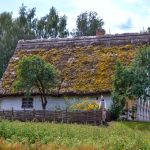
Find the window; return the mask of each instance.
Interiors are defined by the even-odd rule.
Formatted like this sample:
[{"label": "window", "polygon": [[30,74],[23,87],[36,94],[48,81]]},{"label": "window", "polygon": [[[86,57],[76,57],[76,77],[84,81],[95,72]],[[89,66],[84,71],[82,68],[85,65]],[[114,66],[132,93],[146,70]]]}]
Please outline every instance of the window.
[{"label": "window", "polygon": [[22,98],[22,108],[33,108],[33,98]]}]

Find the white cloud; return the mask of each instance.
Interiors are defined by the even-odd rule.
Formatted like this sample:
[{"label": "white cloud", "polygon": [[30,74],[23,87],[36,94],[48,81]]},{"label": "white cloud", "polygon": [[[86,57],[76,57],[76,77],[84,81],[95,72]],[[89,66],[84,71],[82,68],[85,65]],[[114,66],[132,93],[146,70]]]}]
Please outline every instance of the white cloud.
[{"label": "white cloud", "polygon": [[[106,0],[104,1],[100,0],[84,1],[78,0],[74,0],[73,3],[75,10],[76,8],[76,13],[71,13],[68,15],[67,13],[69,20],[68,19],[69,29],[74,28],[75,28],[75,23],[77,15],[78,15],[82,12],[87,11],[96,11],[101,18],[103,18],[105,23],[104,28],[106,31],[106,33],[109,33],[109,30],[112,34],[116,33],[131,32],[139,32],[144,29],[143,28],[147,29],[149,20],[150,20],[149,16],[142,16],[137,13],[136,13],[131,10],[123,9],[117,4],[122,3],[118,0],[116,3],[116,0]],[[130,18],[132,21],[132,27],[127,30],[126,28],[126,30],[119,28],[119,24],[120,25],[128,20]],[[124,0],[124,1],[132,3],[136,3],[142,0]]]},{"label": "white cloud", "polygon": [[[96,11],[99,15],[100,17],[104,19],[105,24],[104,27],[107,33],[109,33],[110,30],[112,32],[110,33],[125,32],[117,27],[121,24],[124,22],[129,18],[131,18],[133,20],[134,20],[133,18],[137,18],[136,14],[130,13],[132,12],[124,11],[116,5],[114,4],[112,0],[106,0],[100,3],[100,0],[94,0],[86,2],[84,1],[79,0],[75,0],[74,3],[74,5],[78,13],[77,15],[78,15],[82,12],[87,11]],[[69,18],[72,18],[72,21],[74,22],[74,27],[75,26],[75,22],[76,18],[70,14]],[[71,28],[71,25],[73,25],[73,23],[71,24],[70,23],[69,28]]]},{"label": "white cloud", "polygon": [[[103,19],[105,23],[104,28],[106,31],[106,33],[109,33],[109,28],[112,34],[113,33],[134,32],[138,32],[144,28],[147,29],[148,26],[150,26],[149,19],[150,21],[150,13],[149,4],[148,0],[93,0],[89,1],[81,0],[51,0],[46,2],[46,3],[41,0],[33,0],[35,1],[27,0],[15,0],[8,5],[8,1],[6,0],[7,1],[1,3],[0,8],[1,12],[4,11],[8,11],[12,10],[14,15],[12,16],[16,17],[18,13],[18,9],[22,2],[29,8],[35,7],[37,8],[37,12],[36,13],[38,17],[39,18],[44,15],[48,13],[52,5],[57,9],[59,14],[63,15],[65,13],[68,18],[68,27],[70,31],[76,28],[76,23],[77,15],[78,15],[83,12],[88,11],[96,11],[101,18],[103,18]],[[126,22],[129,17],[132,21],[132,27],[127,30],[122,30],[124,29],[119,28],[119,26]]]},{"label": "white cloud", "polygon": [[125,0],[123,1],[131,4],[133,4],[139,2],[141,0]]}]

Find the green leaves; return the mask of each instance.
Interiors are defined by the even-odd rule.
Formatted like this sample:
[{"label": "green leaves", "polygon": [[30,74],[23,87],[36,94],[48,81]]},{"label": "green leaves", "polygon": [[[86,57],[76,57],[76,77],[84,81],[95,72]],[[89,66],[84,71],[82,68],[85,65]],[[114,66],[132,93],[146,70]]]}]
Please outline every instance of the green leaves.
[{"label": "green leaves", "polygon": [[21,39],[28,40],[26,39],[45,38],[53,37],[54,38],[59,36],[60,37],[64,37],[68,36],[68,31],[66,28],[67,22],[67,18],[65,15],[61,17],[60,18],[57,12],[57,11],[53,6],[50,10],[49,14],[46,15],[39,20],[35,18],[36,12],[36,8],[28,9],[27,8],[23,3],[19,9],[19,17],[12,19],[12,13],[9,13],[5,12],[0,14],[0,78],[5,70],[9,61],[9,60],[13,54],[16,47],[18,41]]},{"label": "green leaves", "polygon": [[5,12],[0,14],[0,79],[7,66],[9,60],[12,55],[18,41],[18,39],[16,37],[16,27],[13,23],[12,18],[12,14],[10,13]]},{"label": "green leaves", "polygon": [[25,90],[26,94],[26,95],[30,95],[34,89],[38,90],[38,92],[41,96],[42,97],[41,99],[46,101],[46,93],[47,95],[50,91],[52,89],[58,85],[59,81],[59,74],[58,72],[53,65],[46,63],[44,60],[37,56],[30,56],[28,57],[23,57],[22,60],[21,59],[18,66],[17,75],[17,79],[14,84],[14,91],[18,91]]},{"label": "green leaves", "polygon": [[142,97],[146,100],[149,96],[150,98],[150,47],[142,47],[144,48],[140,49],[134,62],[133,65],[132,69],[134,74],[135,80],[134,85],[133,83],[133,87],[134,91],[133,91],[135,96],[137,97],[144,96]]},{"label": "green leaves", "polygon": [[136,57],[133,62],[130,66],[124,66],[122,63],[118,62],[117,61],[115,76],[114,74],[113,86],[113,90],[112,94],[113,100],[113,107],[114,111],[116,111],[119,109],[117,116],[118,117],[122,110],[124,106],[126,98],[134,99],[138,99],[139,97],[143,97],[145,100],[149,98],[150,96],[150,47],[144,47],[140,49],[139,50]]},{"label": "green leaves", "polygon": [[9,13],[5,12],[0,14],[0,78],[5,70],[9,61],[9,60],[13,54],[16,47],[17,43],[19,39],[31,39],[35,38],[35,8],[32,9],[27,11],[26,8],[26,6],[22,5],[20,8],[19,13],[19,17],[15,19],[12,19],[12,13]]},{"label": "green leaves", "polygon": [[66,29],[67,21],[67,16],[63,15],[65,16],[60,17],[59,22],[58,30],[59,32],[59,37],[62,38],[67,37],[69,35],[69,31]]},{"label": "green leaves", "polygon": [[118,61],[116,64],[116,69],[113,82],[113,86],[112,97],[113,103],[111,107],[112,117],[113,115],[114,119],[117,119],[121,113],[125,103],[126,91],[127,91],[126,87],[128,83],[126,80],[127,78],[128,73],[128,69],[126,69],[125,65],[124,67],[122,63]]},{"label": "green leaves", "polygon": [[49,14],[46,15],[39,20],[37,22],[37,31],[36,29],[37,37],[40,38],[48,38],[50,37],[55,38],[59,36],[59,37],[64,38],[62,37],[67,37],[68,35],[69,34],[67,28],[66,30],[67,21],[67,17],[65,15],[61,17],[61,16],[58,15],[57,11],[54,7],[50,7],[52,8],[50,9]]},{"label": "green leaves", "polygon": [[77,17],[76,25],[77,23],[77,29],[76,33],[72,33],[75,34],[77,36],[92,36],[96,35],[96,31],[97,29],[102,27],[104,24],[103,19],[102,19],[98,17],[96,12],[92,11],[94,12],[89,12],[85,11],[87,12],[82,13],[78,16]]},{"label": "green leaves", "polygon": [[44,90],[49,89],[56,85],[58,82],[58,70],[57,72],[53,65],[46,63],[44,60],[37,56],[31,56],[29,57],[24,57],[19,63],[17,74],[17,77],[18,81],[22,82],[23,81],[25,83],[21,85],[26,87],[23,88],[29,87],[31,89],[32,87],[41,88],[41,86],[44,86]]}]

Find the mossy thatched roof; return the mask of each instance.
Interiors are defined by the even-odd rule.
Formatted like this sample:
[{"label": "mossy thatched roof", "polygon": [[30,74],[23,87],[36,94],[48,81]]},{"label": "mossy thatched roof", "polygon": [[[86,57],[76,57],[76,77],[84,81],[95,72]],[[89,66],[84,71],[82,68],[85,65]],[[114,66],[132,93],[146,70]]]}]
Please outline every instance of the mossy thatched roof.
[{"label": "mossy thatched roof", "polygon": [[[40,46],[32,47],[24,47],[16,50],[8,65],[7,69],[4,74],[2,80],[0,90],[0,94],[4,96],[9,95],[20,94],[13,92],[13,84],[16,78],[17,65],[19,61],[24,56],[34,55],[38,55],[42,57],[46,61],[53,64],[60,71],[61,75],[61,85],[51,93],[47,94],[62,95],[60,94],[67,95],[72,94],[76,95],[81,94],[96,94],[106,92],[111,92],[112,88],[112,81],[115,69],[116,60],[118,59],[125,63],[125,64],[129,64],[133,59],[139,46],[131,43],[127,43],[119,45],[112,45],[106,46],[108,45],[101,44],[95,43],[97,44],[89,43],[91,44],[74,45],[70,46],[65,45],[61,46],[46,47]],[[33,94],[38,94],[38,90],[37,92],[36,89],[33,92]]]}]

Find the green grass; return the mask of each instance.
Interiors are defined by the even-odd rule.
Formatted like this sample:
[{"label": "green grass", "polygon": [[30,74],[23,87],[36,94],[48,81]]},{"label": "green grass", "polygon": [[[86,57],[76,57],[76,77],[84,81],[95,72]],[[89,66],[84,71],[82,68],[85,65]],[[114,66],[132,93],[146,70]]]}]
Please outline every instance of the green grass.
[{"label": "green grass", "polygon": [[102,126],[81,125],[73,124],[62,124],[44,123],[24,122],[26,123],[20,122],[1,121],[0,124],[0,137],[5,139],[6,141],[10,143],[16,142],[23,143],[21,144],[29,143],[29,145],[36,143],[45,144],[54,144],[58,146],[62,145],[69,149],[74,149],[83,145],[90,146],[94,148],[106,150],[141,150],[150,150],[150,123],[128,122],[111,122],[109,126],[108,127]]}]

